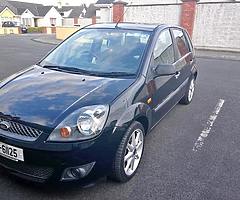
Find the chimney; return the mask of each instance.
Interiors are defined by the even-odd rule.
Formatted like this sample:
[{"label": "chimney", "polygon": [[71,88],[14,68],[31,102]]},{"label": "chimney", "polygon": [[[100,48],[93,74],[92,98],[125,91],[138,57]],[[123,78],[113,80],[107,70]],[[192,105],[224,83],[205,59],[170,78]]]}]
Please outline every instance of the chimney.
[{"label": "chimney", "polygon": [[63,8],[62,7],[62,3],[61,0],[59,0],[57,3],[58,10],[59,9]]}]

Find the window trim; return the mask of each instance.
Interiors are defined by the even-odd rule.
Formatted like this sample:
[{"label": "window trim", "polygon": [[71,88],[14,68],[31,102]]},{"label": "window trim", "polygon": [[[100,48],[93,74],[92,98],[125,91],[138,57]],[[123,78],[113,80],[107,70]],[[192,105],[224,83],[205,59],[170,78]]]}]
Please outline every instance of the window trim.
[{"label": "window trim", "polygon": [[[171,40],[172,43],[171,43],[173,46],[174,48],[174,43],[171,31],[170,32],[170,28],[165,28],[167,29],[163,29],[158,35],[156,42],[155,42],[152,54],[152,58],[151,59],[155,60],[154,57],[154,53],[156,48],[155,48],[158,42],[158,40],[161,35],[164,31],[168,31],[170,36]],[[175,49],[173,49],[173,54],[174,58],[173,63],[170,64],[172,64],[176,61],[175,58]]]},{"label": "window trim", "polygon": [[187,38],[189,48],[191,53],[194,53],[194,49],[190,36],[186,30],[183,30],[186,40]]},{"label": "window trim", "polygon": [[[182,29],[178,27],[171,27],[170,29],[172,36],[174,44],[175,59],[175,63],[177,63],[177,61],[181,60],[187,56],[185,55],[189,55],[189,53],[192,53],[191,49],[188,43],[189,43],[188,40],[185,35],[185,30]],[[189,52],[187,53],[183,56],[179,58],[177,58],[177,52],[178,46],[177,48],[176,40],[174,36],[173,30],[178,30],[182,31],[182,32],[184,36],[186,41],[187,41],[187,45]]]},{"label": "window trim", "polygon": [[[153,53],[154,55],[154,50],[157,43],[158,39],[160,35],[163,31],[168,30],[170,33],[174,49],[174,61],[173,65],[177,62],[176,57],[175,46],[174,46],[175,44],[173,40],[173,36],[171,31],[171,27],[166,27],[162,29],[156,31],[155,38],[154,36],[151,40],[152,43],[150,47],[149,45],[149,47],[151,51],[149,52],[150,58],[147,65],[147,69],[145,73],[145,75],[147,82],[152,79],[153,73],[152,68],[153,70],[152,62],[154,58],[152,57],[154,57]],[[153,33],[154,35],[154,32]],[[144,70],[143,71],[144,73]]]},{"label": "window trim", "polygon": [[151,54],[151,60],[149,65],[150,65],[149,67],[151,68],[152,67],[151,64],[153,58],[154,60],[154,53],[156,45],[160,36],[163,32],[167,30],[169,31],[173,46],[174,46],[174,62],[176,62],[176,58],[175,60],[176,56],[175,48],[174,44],[175,45],[173,40],[173,36],[170,29],[172,28],[167,27],[163,29],[157,34],[157,35],[156,39],[153,45],[153,48]]}]

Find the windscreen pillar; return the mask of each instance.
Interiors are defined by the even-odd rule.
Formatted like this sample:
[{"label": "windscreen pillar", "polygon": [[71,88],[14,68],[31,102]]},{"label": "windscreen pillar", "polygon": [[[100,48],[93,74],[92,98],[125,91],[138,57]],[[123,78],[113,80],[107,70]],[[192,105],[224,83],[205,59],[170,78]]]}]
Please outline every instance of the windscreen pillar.
[{"label": "windscreen pillar", "polygon": [[190,36],[191,37],[192,37],[194,25],[195,17],[197,6],[196,7],[197,3],[198,0],[182,0],[181,8],[180,25],[181,26],[187,30]]},{"label": "windscreen pillar", "polygon": [[124,13],[125,7],[127,4],[126,2],[119,0],[120,1],[115,1],[113,4],[113,11],[112,9],[113,13],[113,22],[117,23],[118,22],[123,22],[124,20]]}]

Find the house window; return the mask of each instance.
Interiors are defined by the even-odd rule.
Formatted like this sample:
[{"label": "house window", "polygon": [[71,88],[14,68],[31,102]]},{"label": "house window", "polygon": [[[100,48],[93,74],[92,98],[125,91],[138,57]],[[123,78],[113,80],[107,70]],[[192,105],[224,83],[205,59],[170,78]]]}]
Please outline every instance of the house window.
[{"label": "house window", "polygon": [[7,21],[13,21],[13,18],[11,17],[1,17],[2,22]]},{"label": "house window", "polygon": [[56,18],[50,18],[50,22],[51,26],[56,26]]},{"label": "house window", "polygon": [[31,26],[31,18],[23,18],[23,24],[26,26]]}]

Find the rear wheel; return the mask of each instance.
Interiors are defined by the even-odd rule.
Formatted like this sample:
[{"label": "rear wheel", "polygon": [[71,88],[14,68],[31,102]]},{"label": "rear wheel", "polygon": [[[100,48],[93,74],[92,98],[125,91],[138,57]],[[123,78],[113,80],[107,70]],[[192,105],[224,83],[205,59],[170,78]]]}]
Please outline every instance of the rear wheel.
[{"label": "rear wheel", "polygon": [[137,122],[134,122],[129,128],[123,138],[118,148],[114,161],[112,171],[110,178],[115,181],[122,182],[126,182],[132,178],[135,174],[137,170],[141,160],[143,152],[144,146],[144,138],[145,134],[144,129],[141,123]]},{"label": "rear wheel", "polygon": [[181,99],[179,103],[182,104],[187,105],[191,103],[194,95],[195,89],[195,81],[196,83],[195,78],[193,75],[188,85],[188,87],[183,98]]}]

